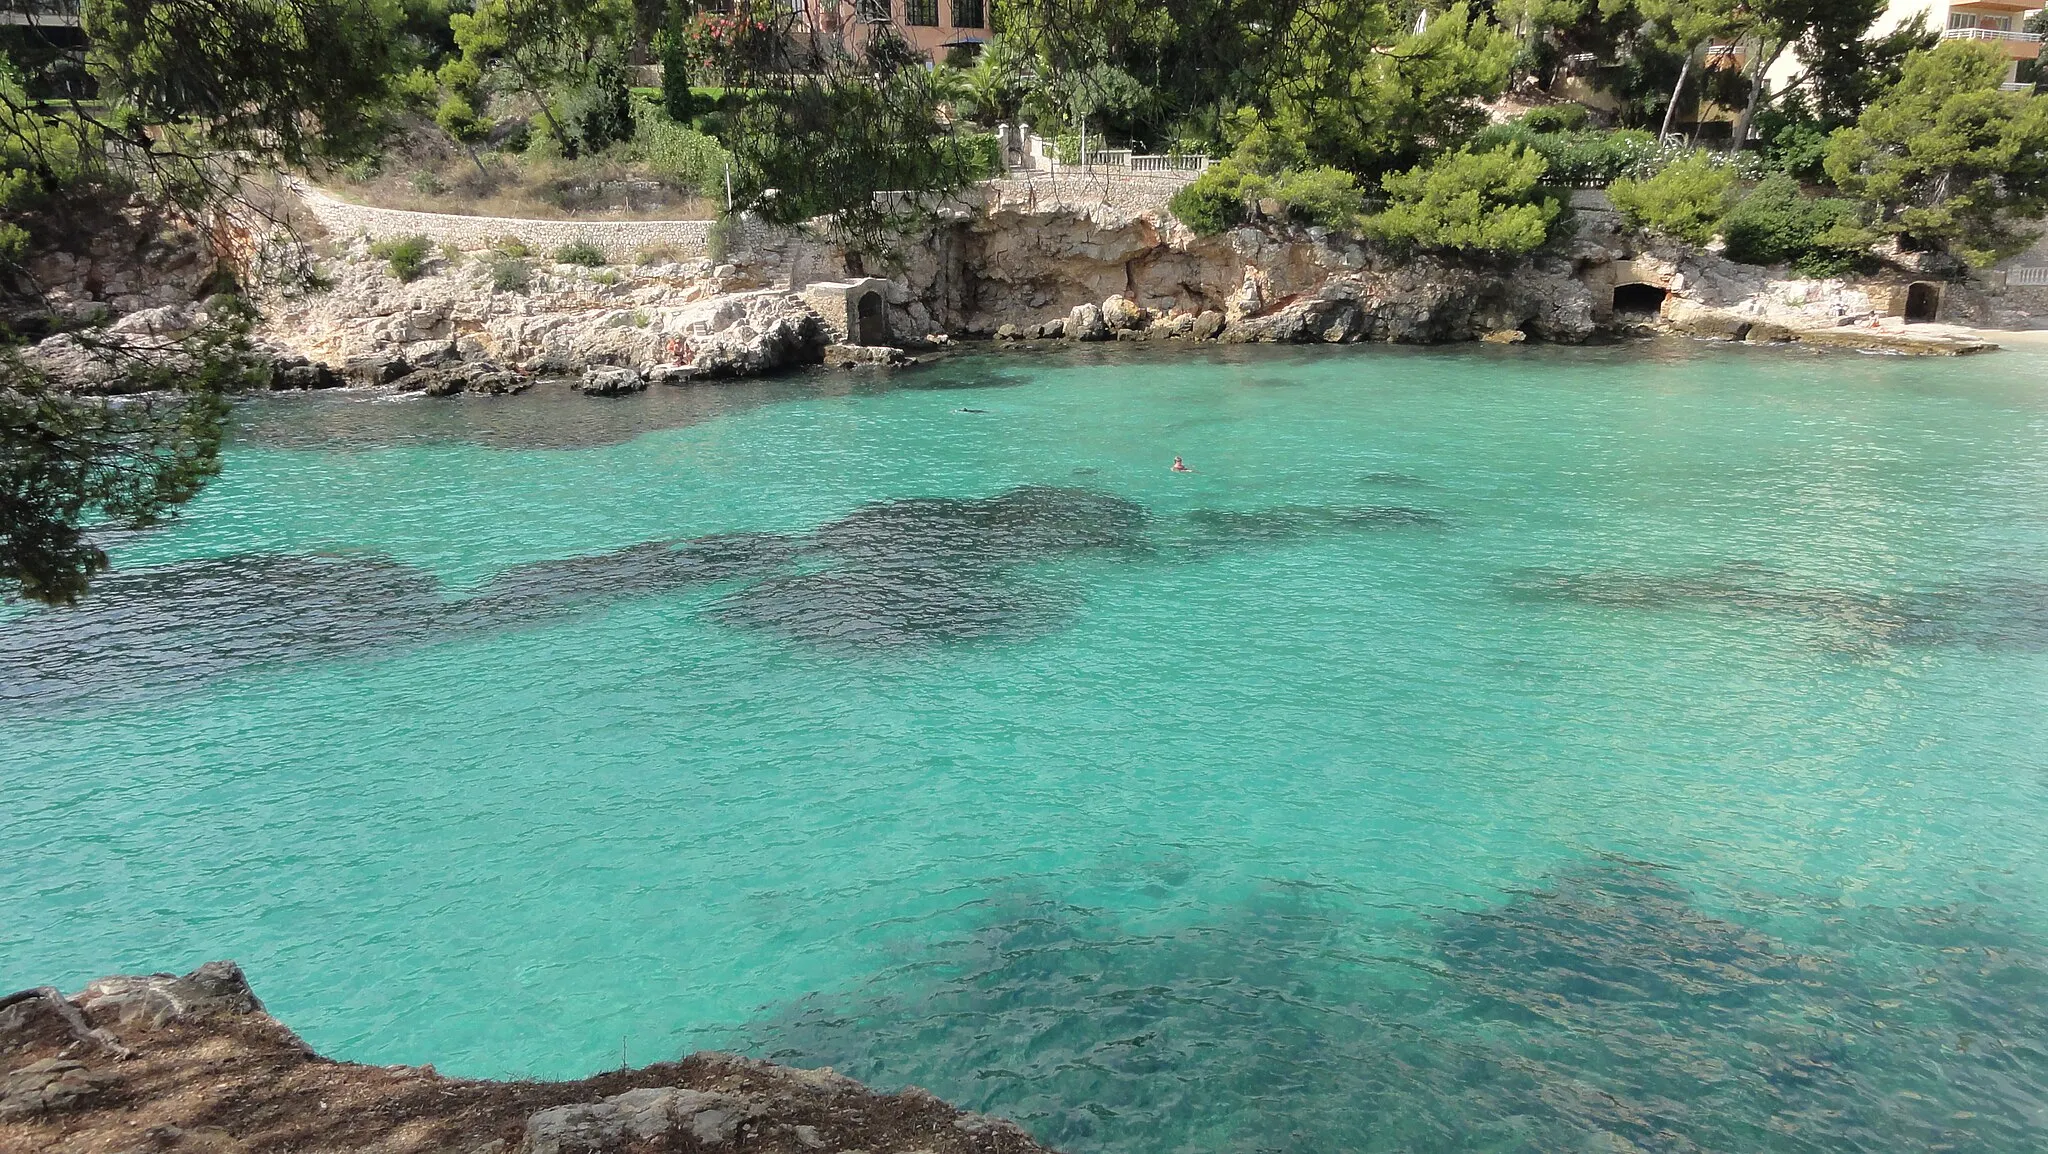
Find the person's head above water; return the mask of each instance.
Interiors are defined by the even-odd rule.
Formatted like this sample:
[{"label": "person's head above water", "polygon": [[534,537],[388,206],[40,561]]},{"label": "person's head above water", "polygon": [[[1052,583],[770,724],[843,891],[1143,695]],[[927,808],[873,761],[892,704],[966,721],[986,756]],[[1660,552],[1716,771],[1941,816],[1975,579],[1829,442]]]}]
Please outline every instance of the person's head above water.
[{"label": "person's head above water", "polygon": [[1187,467],[1180,456],[1174,456],[1171,467],[1172,471],[1192,472],[1192,470]]}]

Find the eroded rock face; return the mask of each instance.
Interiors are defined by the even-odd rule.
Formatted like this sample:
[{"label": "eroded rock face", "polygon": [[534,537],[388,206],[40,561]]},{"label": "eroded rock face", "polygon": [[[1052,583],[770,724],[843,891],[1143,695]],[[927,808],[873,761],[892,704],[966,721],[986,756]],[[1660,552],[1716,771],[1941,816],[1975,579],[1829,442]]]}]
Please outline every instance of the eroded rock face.
[{"label": "eroded rock face", "polygon": [[[667,379],[753,375],[821,360],[825,338],[818,317],[793,294],[773,289],[726,291],[745,278],[691,265],[668,265],[626,272],[551,266],[532,269],[522,290],[497,289],[488,260],[430,261],[426,274],[411,282],[398,281],[359,244],[331,267],[331,289],[267,298],[260,339],[282,351],[343,368],[349,383],[430,393],[517,391],[494,377],[445,376],[414,384],[411,377],[451,361],[532,375],[582,375],[586,369],[620,369]],[[624,378],[600,372],[584,391],[613,396]]]},{"label": "eroded rock face", "polygon": [[[1529,339],[1571,343],[1605,334],[1667,331],[1711,339],[1786,340],[1810,331],[1869,325],[1888,286],[1794,279],[1630,229],[1597,192],[1574,192],[1572,230],[1551,247],[1520,261],[1500,262],[1392,252],[1320,229],[1267,224],[1200,238],[1161,211],[1049,209],[1011,198],[946,214],[928,237],[904,246],[907,264],[882,283],[888,331],[915,350],[953,333],[1017,339],[1440,343],[1518,331]],[[270,388],[384,387],[438,396],[515,393],[539,376],[572,376],[589,396],[619,396],[649,384],[749,376],[826,360],[827,326],[789,287],[830,279],[846,266],[845,253],[793,235],[751,246],[721,266],[702,261],[600,269],[533,263],[519,288],[497,289],[499,259],[486,254],[429,258],[424,276],[402,283],[359,240],[325,268],[332,286],[319,292],[272,292],[257,344],[271,359]],[[204,321],[203,305],[124,292],[108,298],[128,308],[101,336],[135,349],[172,344]],[[29,351],[57,377],[91,392],[125,388],[85,340],[66,334]],[[1633,284],[1668,293],[1655,313],[1617,312],[1616,290]],[[833,363],[884,363],[874,355],[840,351]],[[1851,344],[1887,337],[1817,338]]]},{"label": "eroded rock face", "polygon": [[[1517,262],[1396,253],[1322,230],[1266,225],[1200,238],[1162,213],[1110,209],[1031,211],[1009,200],[944,228],[916,251],[898,280],[946,327],[961,332],[1081,339],[1185,338],[1251,342],[1393,341],[1427,343],[1479,340],[1491,332],[1520,331],[1529,339],[1576,343],[1604,334],[1681,330],[1719,339],[1742,339],[1745,325],[1763,325],[1766,334],[1836,328],[1872,320],[1883,292],[1867,284],[1788,277],[1787,271],[1737,264],[1714,252],[1631,230],[1599,192],[1575,192],[1571,230],[1554,246]],[[1661,317],[1616,313],[1613,290],[1630,283],[1668,290],[1671,302]],[[1128,322],[1134,314],[1152,318],[1150,326]]]},{"label": "eroded rock face", "polygon": [[165,215],[138,199],[131,204],[100,210],[71,241],[33,255],[27,269],[42,290],[45,303],[58,315],[80,319],[99,313],[127,315],[164,308],[182,308],[202,299],[221,274],[213,249],[191,224]]}]

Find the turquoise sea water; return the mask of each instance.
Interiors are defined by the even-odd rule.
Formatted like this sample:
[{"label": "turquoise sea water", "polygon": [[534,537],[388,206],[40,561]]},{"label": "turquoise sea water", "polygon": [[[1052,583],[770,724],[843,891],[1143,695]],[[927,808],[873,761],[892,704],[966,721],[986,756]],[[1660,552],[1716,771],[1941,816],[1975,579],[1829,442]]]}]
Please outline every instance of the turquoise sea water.
[{"label": "turquoise sea water", "polygon": [[68,613],[0,609],[0,987],[239,959],[272,1009],[329,1055],[468,1075],[565,1077],[715,1046],[840,1070],[1018,1118],[1043,1141],[1072,1150],[2041,1150],[2048,1133],[2048,357],[2020,352],[1946,362],[1663,343],[1592,349],[992,352],[879,381],[827,375],[600,401],[552,393],[454,403],[327,397],[252,402],[221,478],[173,528],[123,539],[96,600]]}]

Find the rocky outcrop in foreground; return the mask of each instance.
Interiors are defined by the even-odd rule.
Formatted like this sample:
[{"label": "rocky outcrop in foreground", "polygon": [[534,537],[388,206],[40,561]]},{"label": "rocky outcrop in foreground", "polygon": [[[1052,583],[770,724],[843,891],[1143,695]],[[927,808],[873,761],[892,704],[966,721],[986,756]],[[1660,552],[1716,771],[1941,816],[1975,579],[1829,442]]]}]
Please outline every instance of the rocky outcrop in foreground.
[{"label": "rocky outcrop in foreground", "polygon": [[265,1011],[234,962],[213,962],[188,974],[103,978],[68,998],[50,986],[0,997],[0,1150],[58,1154],[340,1152],[371,1154],[597,1154],[687,1151],[693,1154],[889,1154],[1031,1154],[1042,1149],[1010,1121],[959,1111],[918,1088],[881,1094],[827,1069],[806,1071],[715,1052],[569,1082],[498,1082],[445,1078],[430,1067],[368,1067],[322,1058]]}]

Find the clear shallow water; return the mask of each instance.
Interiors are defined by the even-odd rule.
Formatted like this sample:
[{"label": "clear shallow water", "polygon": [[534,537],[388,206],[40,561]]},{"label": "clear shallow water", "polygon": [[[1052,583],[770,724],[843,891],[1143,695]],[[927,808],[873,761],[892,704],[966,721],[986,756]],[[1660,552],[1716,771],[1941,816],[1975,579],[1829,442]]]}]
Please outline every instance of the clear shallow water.
[{"label": "clear shallow water", "polygon": [[0,612],[0,986],[238,958],[272,1008],[326,1053],[466,1074],[568,1076],[712,1045],[841,1070],[1020,1118],[1047,1143],[1088,1150],[2036,1150],[2048,1135],[2048,359],[2020,353],[1945,363],[1677,345],[1620,348],[974,356],[876,386],[840,376],[604,401],[543,396],[443,405],[321,398],[252,404],[224,476],[174,528],[125,540],[97,601],[73,613]]}]

